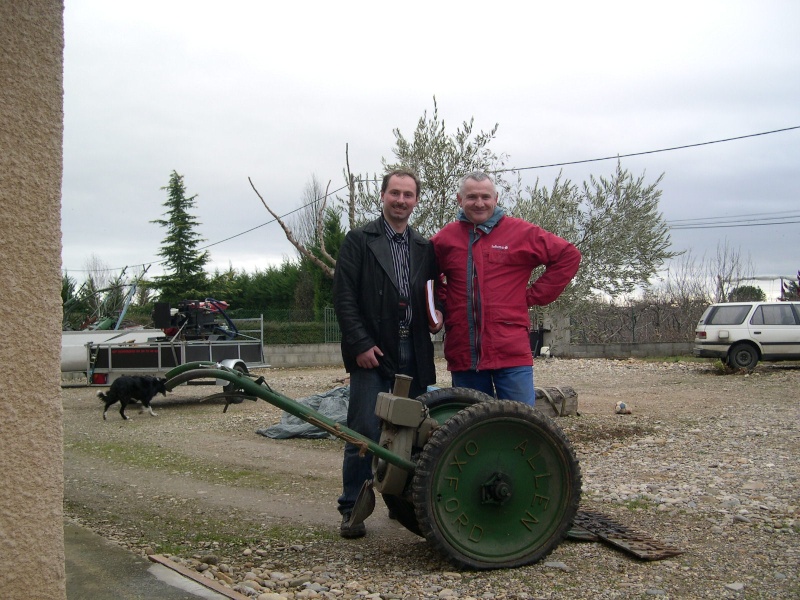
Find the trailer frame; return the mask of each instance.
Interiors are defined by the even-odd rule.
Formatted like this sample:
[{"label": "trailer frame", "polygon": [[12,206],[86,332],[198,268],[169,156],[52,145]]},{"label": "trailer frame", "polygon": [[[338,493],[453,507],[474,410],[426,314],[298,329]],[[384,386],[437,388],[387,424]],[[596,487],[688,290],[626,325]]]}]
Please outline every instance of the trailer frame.
[{"label": "trailer frame", "polygon": [[[263,314],[258,319],[258,330],[245,330],[251,333],[257,333],[258,337],[247,335],[240,330],[234,339],[224,339],[220,336],[211,335],[204,339],[189,340],[181,339],[149,339],[145,342],[135,343],[86,343],[86,378],[88,386],[108,386],[116,379],[123,376],[149,376],[162,377],[177,367],[190,363],[205,362],[215,363],[246,373],[252,368],[262,368],[270,366],[265,362],[263,335]],[[252,322],[257,319],[232,319],[233,322]]]}]

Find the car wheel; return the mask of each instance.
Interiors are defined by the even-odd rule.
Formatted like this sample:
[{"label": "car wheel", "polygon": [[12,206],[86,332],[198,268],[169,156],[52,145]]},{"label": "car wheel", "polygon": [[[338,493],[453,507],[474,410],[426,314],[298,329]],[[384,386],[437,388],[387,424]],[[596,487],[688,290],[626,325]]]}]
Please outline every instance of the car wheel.
[{"label": "car wheel", "polygon": [[752,345],[741,343],[733,346],[728,355],[728,364],[731,368],[738,369],[745,369],[750,370],[754,369],[759,359],[757,350]]}]

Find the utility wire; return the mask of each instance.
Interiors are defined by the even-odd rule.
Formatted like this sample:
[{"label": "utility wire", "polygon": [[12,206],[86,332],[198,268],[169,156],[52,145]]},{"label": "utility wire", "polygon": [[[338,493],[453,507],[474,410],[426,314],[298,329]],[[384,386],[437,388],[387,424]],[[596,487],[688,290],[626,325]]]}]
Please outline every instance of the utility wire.
[{"label": "utility wire", "polygon": [[[274,218],[270,220],[247,230],[210,244],[203,246],[197,250],[203,250],[236,238],[277,221],[278,220]],[[311,205],[322,200],[327,197],[322,196],[280,216],[280,220],[302,210]],[[346,188],[347,184],[331,192],[329,192],[327,196],[333,195]],[[161,261],[155,264],[161,264],[167,261]]]},{"label": "utility wire", "polygon": [[800,219],[800,212],[796,211],[781,211],[774,213],[758,213],[747,215],[734,215],[723,217],[709,217],[694,219],[689,219],[678,221],[667,221],[667,225],[672,229],[676,230],[685,229],[698,229],[722,227],[768,225],[779,225],[795,223],[794,219]]},{"label": "utility wire", "polygon": [[670,227],[671,230],[708,229],[740,227],[750,227],[772,225],[783,225],[800,223],[800,219],[793,221],[767,222],[737,223],[733,223],[727,224],[723,223],[717,224],[690,225]]},{"label": "utility wire", "polygon": [[[196,250],[201,251],[239,237],[277,221],[274,217],[273,219],[236,234],[223,239],[198,248]],[[280,216],[281,220],[313,204],[327,197],[322,196],[312,201],[293,210],[287,212]],[[142,268],[157,265],[165,264],[167,259],[158,261],[154,260],[149,263],[140,264]],[[63,269],[68,272],[90,272],[90,269]],[[327,194],[328,197],[346,188],[347,184]],[[118,271],[128,267],[109,268],[105,270],[109,271]],[[135,267],[140,265],[132,265]],[[375,180],[367,180],[370,181],[377,181]]]},{"label": "utility wire", "polygon": [[499,173],[537,169],[560,166],[565,166],[632,157],[665,152],[733,141],[767,135],[793,130],[800,129],[799,125],[785,128],[763,132],[692,144],[647,151],[597,158],[541,165],[526,167],[518,167],[495,170],[494,173]]},{"label": "utility wire", "polygon": [[[559,166],[564,166],[646,155],[721,143],[739,140],[800,129],[799,125],[784,128],[710,141],[634,153],[597,158],[525,167],[519,167],[495,170],[491,173],[498,173],[538,169]],[[242,236],[267,225],[276,222],[276,218],[229,237],[198,248],[199,251],[204,250]],[[761,223],[749,225],[731,225],[681,226],[669,227],[673,229],[711,228],[722,227],[749,226],[773,224],[783,224],[785,223]],[[323,198],[317,199],[282,215],[281,219],[301,210]],[[142,268],[153,264],[158,265],[166,263],[167,259],[141,264]],[[328,194],[334,194],[346,188],[347,184]],[[71,272],[90,272],[86,269],[75,269]],[[120,270],[125,267],[107,269],[113,271]],[[788,221],[784,224],[796,223],[795,221]],[[361,180],[369,182],[378,180]],[[706,219],[714,219],[713,216]]]},{"label": "utility wire", "polygon": [[[800,212],[796,210],[791,210],[789,211],[782,211],[758,213],[753,213],[733,215],[724,218],[763,217],[772,218],[772,215],[786,215],[793,218],[793,217],[800,216]],[[705,221],[716,221],[722,217],[697,217],[699,218],[669,220],[668,223],[675,224],[691,223]]]}]

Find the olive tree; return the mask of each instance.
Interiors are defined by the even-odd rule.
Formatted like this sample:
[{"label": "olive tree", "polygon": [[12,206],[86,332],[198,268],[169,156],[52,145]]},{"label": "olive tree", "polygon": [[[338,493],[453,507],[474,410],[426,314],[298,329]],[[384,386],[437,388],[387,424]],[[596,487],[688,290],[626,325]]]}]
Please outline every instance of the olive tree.
[{"label": "olive tree", "polygon": [[[395,143],[393,161],[381,158],[385,171],[403,168],[412,170],[421,178],[421,200],[412,217],[412,225],[423,235],[430,236],[456,217],[457,211],[456,197],[458,181],[463,175],[476,170],[488,171],[502,167],[504,158],[488,148],[498,129],[497,123],[489,132],[474,132],[474,119],[465,122],[452,133],[448,133],[444,120],[440,118],[435,96],[432,116],[425,111],[411,137],[407,137],[398,129],[394,129]],[[313,178],[305,194],[306,209],[302,217],[289,224],[273,211],[251,180],[250,184],[267,210],[278,222],[287,238],[295,247],[304,259],[310,261],[332,278],[336,260],[327,250],[323,239],[310,240],[306,232],[312,229],[321,233],[325,228],[325,221],[328,216],[327,193],[320,195],[321,187]],[[381,177],[376,174],[357,175],[350,169],[349,148],[346,147],[344,176],[346,196],[336,198],[351,228],[356,228],[381,214],[380,192]],[[315,214],[315,227],[309,227],[309,217],[313,219]],[[497,185],[506,186],[500,177]]]},{"label": "olive tree", "polygon": [[[463,176],[472,171],[490,171],[502,169],[505,156],[495,154],[489,147],[497,132],[499,125],[495,124],[489,132],[474,132],[474,118],[464,122],[452,133],[447,132],[445,121],[439,115],[438,106],[434,97],[434,108],[431,116],[425,111],[412,135],[408,138],[398,129],[394,129],[395,143],[393,150],[395,161],[382,160],[385,171],[401,168],[409,168],[419,176],[421,183],[420,201],[412,216],[412,225],[423,235],[430,236],[455,219],[458,209],[456,198],[458,183]],[[501,176],[496,182],[501,189],[505,184]]]},{"label": "olive tree", "polygon": [[534,223],[572,242],[582,253],[581,267],[563,300],[591,297],[594,292],[613,298],[633,292],[637,286],[644,286],[657,272],[664,262],[678,254],[669,250],[670,238],[666,222],[658,207],[661,191],[658,187],[663,175],[648,183],[643,176],[635,177],[619,164],[611,177],[592,176],[581,187],[558,175],[551,189],[539,184],[539,180],[509,207],[513,215]]}]

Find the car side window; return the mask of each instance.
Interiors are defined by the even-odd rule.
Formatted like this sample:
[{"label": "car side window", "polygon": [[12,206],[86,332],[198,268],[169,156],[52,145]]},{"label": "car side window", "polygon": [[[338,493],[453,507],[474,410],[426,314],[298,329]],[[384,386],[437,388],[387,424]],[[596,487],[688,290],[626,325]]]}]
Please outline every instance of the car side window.
[{"label": "car side window", "polygon": [[706,318],[706,325],[738,325],[743,323],[752,306],[749,305],[736,305],[732,306],[720,306],[711,314]]},{"label": "car side window", "polygon": [[798,323],[797,318],[791,306],[787,305],[781,305],[781,324],[786,325],[797,325]]},{"label": "car side window", "polygon": [[758,307],[754,313],[750,324],[757,325],[795,325],[796,322],[794,313],[790,305],[764,305]]}]

